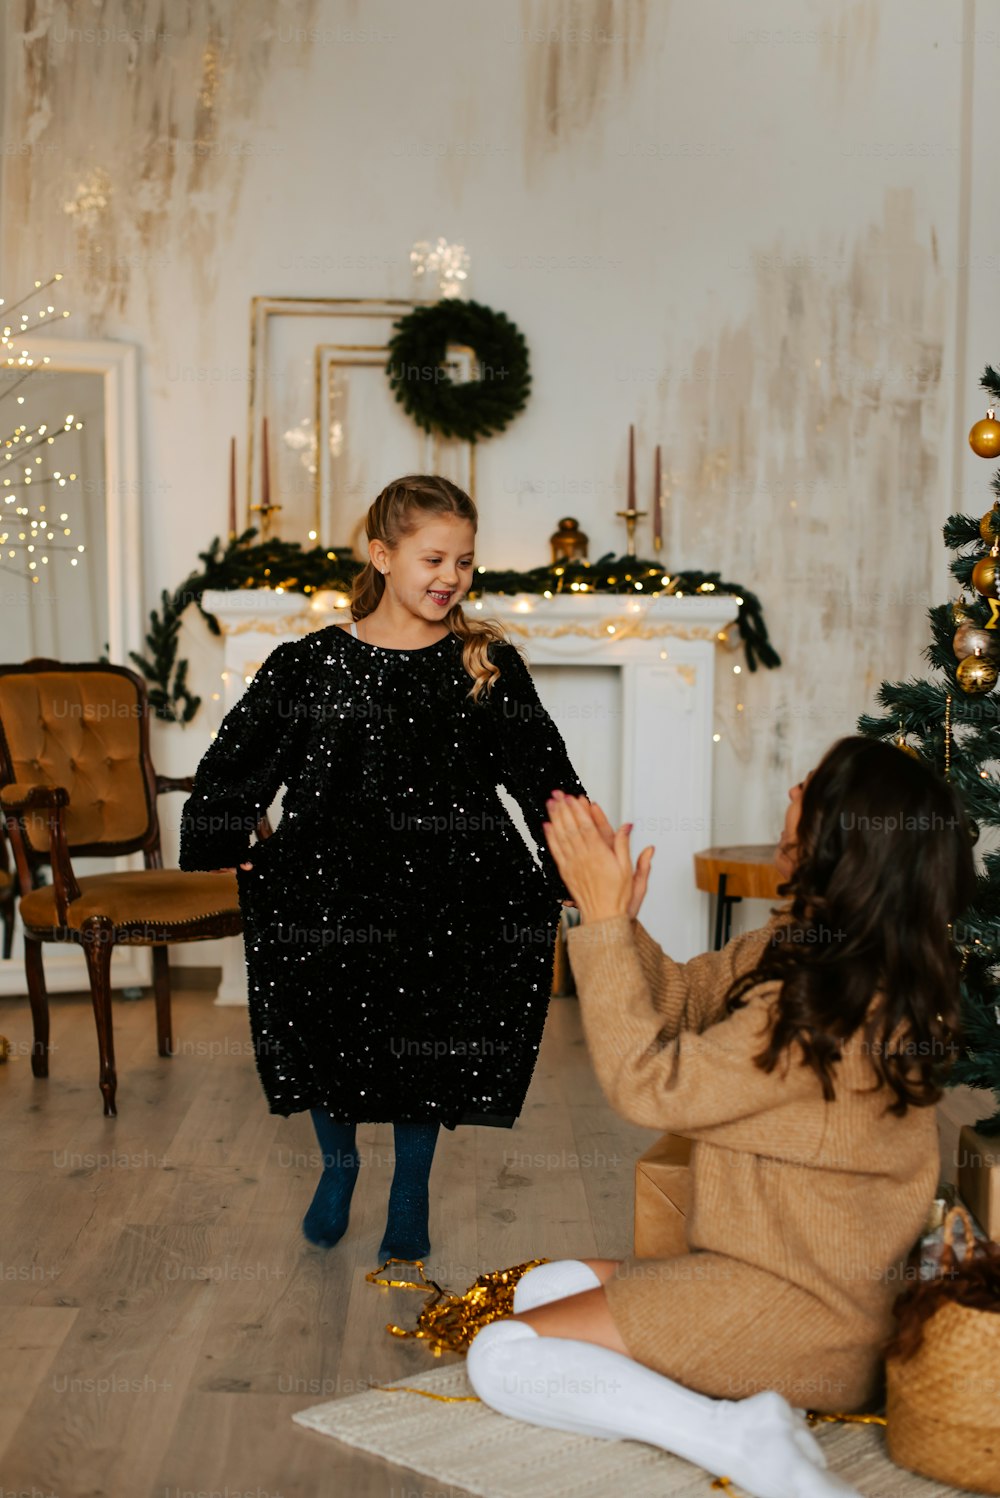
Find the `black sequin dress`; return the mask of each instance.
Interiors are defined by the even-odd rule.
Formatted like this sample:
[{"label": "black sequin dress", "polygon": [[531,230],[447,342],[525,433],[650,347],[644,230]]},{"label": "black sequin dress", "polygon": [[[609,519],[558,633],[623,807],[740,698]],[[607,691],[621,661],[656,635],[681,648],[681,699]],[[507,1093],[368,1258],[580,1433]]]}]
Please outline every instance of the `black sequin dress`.
[{"label": "black sequin dress", "polygon": [[[197,769],[195,787],[182,812],[180,866],[187,871],[236,866],[244,928],[251,1026],[258,1069],[271,1111],[282,1115],[322,1106],[339,1120],[512,1124],[522,1106],[538,1052],[550,993],[555,937],[566,891],[544,840],[545,801],[553,789],[584,795],[557,728],[542,706],[521,656],[510,642],[489,646],[501,674],[488,695],[473,703],[459,639],[452,633],[426,648],[402,650],[372,646],[335,625],[275,648],[224,721]],[[273,836],[250,846],[251,832],[284,784],[281,820]],[[537,863],[496,791],[500,782],[517,802],[539,852]]]}]

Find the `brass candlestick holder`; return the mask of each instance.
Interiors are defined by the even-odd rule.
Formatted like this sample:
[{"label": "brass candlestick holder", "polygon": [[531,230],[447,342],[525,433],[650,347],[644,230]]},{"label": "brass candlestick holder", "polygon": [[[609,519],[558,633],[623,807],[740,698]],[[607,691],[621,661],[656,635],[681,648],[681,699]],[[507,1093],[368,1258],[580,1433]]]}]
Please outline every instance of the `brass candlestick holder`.
[{"label": "brass candlestick holder", "polygon": [[272,515],[284,508],[279,504],[270,502],[251,505],[251,513],[260,513],[261,521],[261,540],[270,539]]},{"label": "brass candlestick holder", "polygon": [[615,513],[626,521],[627,529],[627,548],[625,555],[634,557],[636,554],[634,541],[636,524],[638,520],[645,517],[648,512],[633,508],[629,508]]}]

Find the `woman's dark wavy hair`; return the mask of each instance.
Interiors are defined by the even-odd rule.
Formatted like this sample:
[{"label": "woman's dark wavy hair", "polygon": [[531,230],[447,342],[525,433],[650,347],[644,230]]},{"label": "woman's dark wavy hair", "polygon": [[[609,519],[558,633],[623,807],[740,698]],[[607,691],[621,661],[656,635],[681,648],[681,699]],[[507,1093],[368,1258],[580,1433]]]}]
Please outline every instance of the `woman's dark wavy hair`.
[{"label": "woman's dark wavy hair", "polygon": [[949,784],[927,765],[892,745],[854,735],[835,742],[804,786],[796,844],[796,868],[777,893],[792,900],[788,923],[778,929],[758,967],[730,985],[726,1008],[740,1007],[749,988],[768,980],[782,980],[775,1023],[756,1064],[769,1073],[794,1043],[820,1079],[826,1100],[834,1099],[833,1071],[841,1043],[859,1031],[879,1079],[896,1096],[888,1111],[902,1116],[911,1105],[928,1107],[941,1097],[940,1081],[957,1052],[960,997],[959,960],[949,927],[974,899],[976,877],[969,830],[961,805]]}]

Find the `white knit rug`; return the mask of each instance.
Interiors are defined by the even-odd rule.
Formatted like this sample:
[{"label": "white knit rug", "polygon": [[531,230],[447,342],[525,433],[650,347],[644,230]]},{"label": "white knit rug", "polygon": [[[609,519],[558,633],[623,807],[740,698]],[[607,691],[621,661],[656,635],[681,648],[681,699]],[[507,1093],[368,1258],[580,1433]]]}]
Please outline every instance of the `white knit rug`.
[{"label": "white knit rug", "polygon": [[[712,1478],[697,1466],[632,1440],[615,1442],[569,1435],[507,1419],[480,1403],[450,1404],[409,1394],[373,1390],[303,1410],[293,1417],[297,1423],[437,1481],[485,1498],[606,1498],[613,1493],[633,1498],[713,1498]],[[904,1472],[887,1458],[881,1426],[819,1425],[815,1432],[827,1455],[830,1468],[868,1498],[944,1498],[959,1491]],[[397,1386],[453,1396],[473,1394],[461,1363],[400,1380]]]}]

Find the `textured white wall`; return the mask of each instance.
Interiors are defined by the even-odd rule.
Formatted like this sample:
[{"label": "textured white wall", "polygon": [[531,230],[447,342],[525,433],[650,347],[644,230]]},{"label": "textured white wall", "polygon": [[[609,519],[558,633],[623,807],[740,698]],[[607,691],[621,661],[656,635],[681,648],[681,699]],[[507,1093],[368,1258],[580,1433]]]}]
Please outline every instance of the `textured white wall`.
[{"label": "textured white wall", "polygon": [[[717,568],[760,593],[784,668],[734,676],[740,656],[722,656],[716,807],[719,840],[761,841],[779,826],[787,786],[867,707],[881,678],[920,671],[925,609],[946,587],[939,523],[952,507],[988,508],[988,468],[962,446],[980,405],[975,381],[986,360],[1000,358],[999,207],[993,164],[1000,5],[990,0],[478,0],[221,0],[139,5],[120,0],[7,0],[2,269],[7,289],[58,265],[76,313],[66,334],[129,338],[143,349],[144,575],[148,601],[180,581],[224,518],[228,434],[245,439],[248,301],[253,294],[410,296],[410,244],[442,234],[470,248],[473,296],[510,313],[530,339],[536,384],[528,411],[479,453],[480,561],[535,565],[559,516],[575,513],[591,537],[591,556],[620,545],[627,423],[636,421],[644,498],[657,440],[672,478],[667,566]],[[192,729],[158,734],[164,769],[193,765],[206,738],[209,711]],[[218,649],[196,621],[184,632],[198,684],[211,687]]]}]

